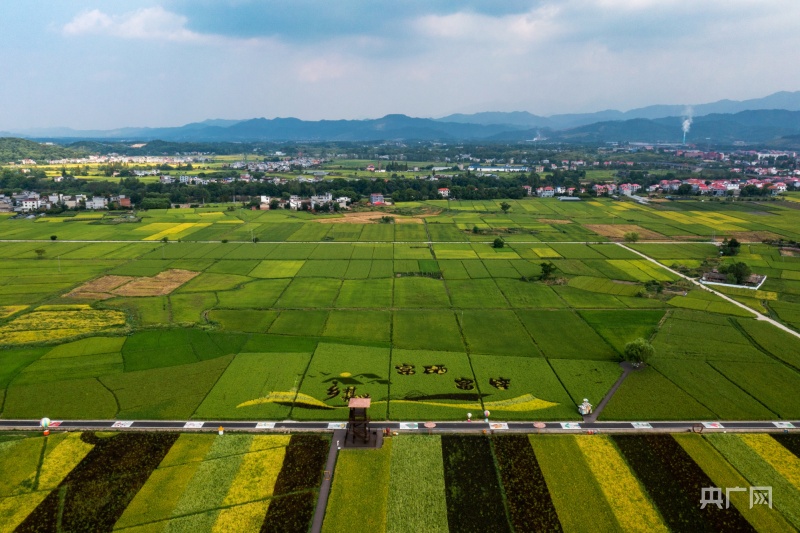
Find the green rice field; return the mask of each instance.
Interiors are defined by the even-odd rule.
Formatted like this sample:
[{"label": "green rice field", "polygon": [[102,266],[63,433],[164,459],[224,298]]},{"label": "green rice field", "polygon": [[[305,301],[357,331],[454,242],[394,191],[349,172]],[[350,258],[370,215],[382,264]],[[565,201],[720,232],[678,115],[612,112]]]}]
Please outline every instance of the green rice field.
[{"label": "green rice field", "polygon": [[[651,341],[657,353],[648,367],[629,376],[602,414],[600,419],[790,419],[800,416],[793,392],[800,387],[800,340],[709,292],[694,288],[667,270],[614,243],[614,223],[634,225],[665,236],[656,242],[641,241],[632,248],[668,267],[692,267],[718,256],[709,236],[736,236],[745,243],[739,258],[768,279],[759,290],[725,289],[728,296],[793,328],[800,328],[800,259],[759,241],[771,235],[796,240],[800,213],[778,203],[729,205],[688,202],[650,206],[600,199],[567,204],[552,199],[513,200],[506,215],[492,202],[427,202],[429,208],[443,210],[415,224],[326,224],[307,213],[233,210],[210,208],[142,212],[140,223],[104,224],[102,214],[0,220],[0,416],[7,418],[178,418],[342,420],[350,397],[368,395],[373,399],[372,418],[464,420],[467,412],[490,410],[495,418],[513,420],[579,420],[575,404],[587,396],[596,405],[616,380],[625,344],[640,336]],[[540,280],[543,263],[554,265],[550,280]],[[490,246],[495,234],[506,239],[503,249]],[[666,289],[660,294],[648,290],[655,282]],[[471,233],[477,223],[492,234]]]}]

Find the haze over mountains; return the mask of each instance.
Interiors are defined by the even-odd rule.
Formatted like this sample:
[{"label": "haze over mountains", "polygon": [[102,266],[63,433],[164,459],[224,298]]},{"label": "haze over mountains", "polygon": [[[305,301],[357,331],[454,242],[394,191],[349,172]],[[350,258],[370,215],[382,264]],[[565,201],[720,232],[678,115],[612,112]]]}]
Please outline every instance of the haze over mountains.
[{"label": "haze over mountains", "polygon": [[472,114],[457,114],[435,119],[409,117],[405,115],[388,115],[379,119],[306,121],[294,118],[231,120],[214,119],[170,128],[142,128],[128,127],[112,130],[75,130],[68,128],[55,128],[1,132],[0,135],[55,140],[97,139],[143,141],[158,139],[172,141],[372,141],[401,139],[405,140],[486,141],[508,142],[532,140],[590,143],[616,141],[681,142],[683,137],[682,122],[688,117],[693,117],[686,142],[701,142],[730,143],[739,141],[749,143],[781,142],[782,138],[800,135],[800,91],[776,93],[763,98],[742,101],[722,100],[717,102],[690,106],[674,105],[655,105],[623,112],[611,110],[580,114],[563,114],[546,117],[523,112],[487,112]]}]

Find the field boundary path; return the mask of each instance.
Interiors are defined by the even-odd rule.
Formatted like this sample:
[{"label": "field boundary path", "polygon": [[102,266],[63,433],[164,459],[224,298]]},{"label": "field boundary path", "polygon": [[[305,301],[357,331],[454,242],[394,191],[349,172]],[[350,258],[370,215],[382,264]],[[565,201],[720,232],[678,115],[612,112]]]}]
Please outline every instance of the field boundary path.
[{"label": "field boundary path", "polygon": [[327,502],[331,489],[333,477],[333,473],[335,468],[340,447],[340,442],[344,442],[346,438],[346,429],[336,429],[333,433],[329,452],[326,464],[324,477],[319,490],[319,494],[311,529],[311,533],[318,533],[321,531],[327,506]]},{"label": "field boundary path", "polygon": [[630,373],[636,369],[632,364],[626,361],[622,361],[619,366],[623,369],[622,375],[617,380],[593,411],[592,413],[583,417],[584,422],[589,423],[594,423],[604,408]]},{"label": "field boundary path", "polygon": [[654,259],[644,254],[621,243],[615,243],[619,246],[631,252],[636,254],[666,270],[684,279],[689,281],[695,285],[720,297],[728,302],[737,306],[749,312],[755,316],[757,320],[765,321],[786,332],[800,339],[800,333],[761,313],[737,301],[732,298],[709,287],[692,278],[666,266]]},{"label": "field boundary path", "polygon": [[[480,432],[571,433],[586,431],[600,432],[604,431],[621,432],[684,432],[701,429],[713,431],[775,432],[779,431],[800,430],[800,420],[751,421],[623,421],[581,422],[573,420],[564,422],[554,421],[473,422],[449,421],[437,422],[431,427],[425,427],[423,422],[402,422],[374,421],[369,424],[371,429],[380,431],[384,429],[406,433],[453,433]],[[282,433],[301,432],[334,432],[334,446],[336,432],[346,430],[346,422],[296,421],[271,422],[257,421],[167,421],[143,420],[139,421],[101,420],[52,420],[49,430],[54,431],[153,431],[216,432],[221,426],[227,431]],[[42,431],[40,420],[20,420],[2,419],[0,423],[0,431]]]}]

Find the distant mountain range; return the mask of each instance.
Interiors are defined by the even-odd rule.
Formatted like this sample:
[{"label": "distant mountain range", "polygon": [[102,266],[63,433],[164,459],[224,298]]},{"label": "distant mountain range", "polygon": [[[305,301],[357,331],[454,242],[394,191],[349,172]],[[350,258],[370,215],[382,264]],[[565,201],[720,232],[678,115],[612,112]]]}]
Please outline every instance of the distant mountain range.
[{"label": "distant mountain range", "polygon": [[101,140],[195,142],[295,141],[352,141],[419,140],[512,142],[538,139],[556,142],[597,143],[613,141],[680,142],[683,137],[681,123],[688,116],[694,117],[686,142],[732,143],[738,141],[754,143],[793,143],[800,132],[800,91],[776,93],[763,98],[741,101],[724,100],[712,103],[689,106],[673,105],[656,105],[623,112],[611,110],[582,114],[565,114],[543,117],[524,112],[487,112],[468,115],[458,114],[436,119],[409,117],[405,115],[388,115],[379,119],[306,121],[294,118],[231,120],[216,119],[168,128],[123,128],[112,130],[75,130],[67,128],[54,128],[8,132],[6,135],[44,140]]}]

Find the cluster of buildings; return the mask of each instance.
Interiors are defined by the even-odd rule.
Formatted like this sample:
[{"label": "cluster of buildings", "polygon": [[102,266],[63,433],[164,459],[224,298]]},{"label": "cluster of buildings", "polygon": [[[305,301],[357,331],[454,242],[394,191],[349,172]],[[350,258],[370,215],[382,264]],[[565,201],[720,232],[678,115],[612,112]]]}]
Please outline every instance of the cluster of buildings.
[{"label": "cluster of buildings", "polygon": [[759,189],[768,189],[773,196],[785,192],[790,188],[795,189],[800,188],[800,176],[787,179],[779,178],[760,178],[721,180],[707,181],[693,178],[682,180],[662,180],[657,184],[653,184],[647,188],[647,192],[654,193],[676,193],[682,185],[690,185],[693,194],[717,196],[738,196],[743,188],[747,186],[753,186]]},{"label": "cluster of buildings", "polygon": [[81,194],[73,195],[64,195],[59,193],[46,195],[41,195],[35,192],[26,191],[9,196],[0,195],[0,212],[28,213],[59,208],[76,209],[83,208],[91,210],[102,210],[107,209],[111,206],[116,206],[120,208],[132,208],[131,200],[123,195],[113,196],[109,198],[98,196],[89,197]]},{"label": "cluster of buildings", "polygon": [[260,209],[265,210],[270,209],[273,202],[277,202],[278,208],[294,210],[315,210],[335,204],[341,209],[348,209],[352,199],[348,197],[342,197],[334,198],[330,192],[317,195],[307,198],[303,198],[298,195],[291,195],[288,199],[280,198],[273,198],[269,196],[260,195]]},{"label": "cluster of buildings", "polygon": [[[165,164],[174,165],[185,165],[191,163],[205,162],[210,159],[204,155],[180,156],[136,156],[113,154],[106,155],[92,155],[80,158],[73,158],[50,160],[46,161],[46,165],[55,165],[78,164],[83,165],[116,163],[140,165],[161,165]],[[17,163],[21,165],[32,166],[37,165],[37,161],[30,159],[24,159]],[[10,161],[10,165],[18,164]]]},{"label": "cluster of buildings", "polygon": [[292,158],[284,158],[279,161],[265,162],[254,162],[240,161],[232,163],[227,167],[231,169],[246,170],[252,172],[270,172],[275,173],[286,172],[290,172],[299,168],[305,169],[318,166],[327,161],[324,159],[305,157],[301,157]]}]

